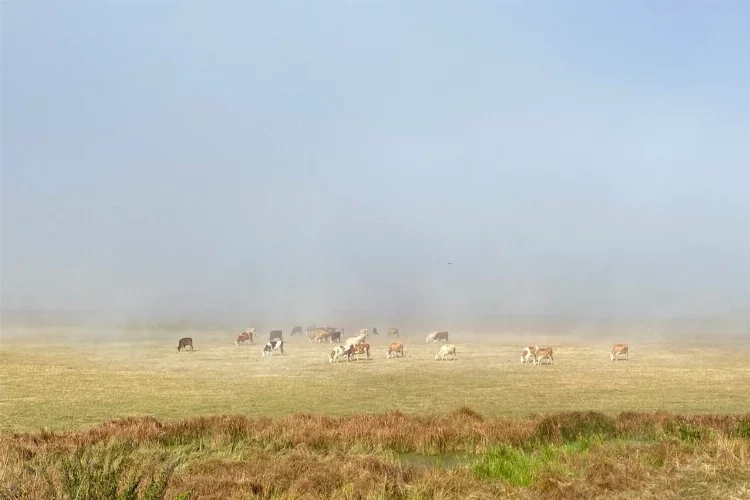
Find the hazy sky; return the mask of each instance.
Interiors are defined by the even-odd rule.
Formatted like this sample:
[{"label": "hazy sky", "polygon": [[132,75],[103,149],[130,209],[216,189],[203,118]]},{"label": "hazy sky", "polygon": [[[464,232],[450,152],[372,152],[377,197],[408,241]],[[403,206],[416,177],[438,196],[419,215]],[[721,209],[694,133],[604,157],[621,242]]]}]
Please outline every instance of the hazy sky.
[{"label": "hazy sky", "polygon": [[122,313],[219,311],[231,315],[285,314],[315,318],[355,308],[375,318],[434,312],[454,314],[508,313],[662,315],[721,313],[750,306],[750,2],[274,2],[134,2],[78,3],[2,2],[2,304],[4,308],[101,309]]}]

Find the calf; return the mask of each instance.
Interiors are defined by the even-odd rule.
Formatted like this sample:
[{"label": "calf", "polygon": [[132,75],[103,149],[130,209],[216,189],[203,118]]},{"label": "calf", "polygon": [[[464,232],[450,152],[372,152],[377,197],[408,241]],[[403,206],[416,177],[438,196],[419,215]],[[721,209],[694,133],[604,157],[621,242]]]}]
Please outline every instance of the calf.
[{"label": "calf", "polygon": [[348,362],[354,347],[350,346],[346,348],[340,345],[332,350],[329,356],[329,363],[337,363],[340,356],[346,356],[346,361]]},{"label": "calf", "polygon": [[535,357],[536,353],[539,348],[538,344],[533,346],[528,346],[521,352],[520,359],[521,363],[529,363],[533,361]]},{"label": "calf", "polygon": [[629,359],[628,358],[628,353],[629,349],[628,344],[617,344],[613,346],[612,351],[610,355],[612,361],[618,360],[618,355],[625,355],[625,360]]},{"label": "calf", "polygon": [[400,337],[398,328],[389,328],[388,333],[387,331],[387,336],[392,336]]},{"label": "calf", "polygon": [[276,340],[282,340],[282,331],[280,330],[274,330],[270,332],[270,336],[269,340],[271,341]]},{"label": "calf", "polygon": [[552,348],[548,347],[538,348],[535,354],[534,365],[536,366],[541,365],[543,360],[548,359],[550,364],[554,363],[553,362],[553,352]]},{"label": "calf", "polygon": [[398,357],[398,354],[404,355],[403,351],[404,347],[403,343],[399,342],[394,342],[389,345],[387,355],[386,353],[386,358],[390,358],[392,354],[394,357]]},{"label": "calf", "polygon": [[355,355],[357,362],[359,359],[360,354],[365,356],[366,360],[370,359],[370,343],[358,343],[350,347],[351,348],[353,347],[353,351],[349,356]]},{"label": "calf", "polygon": [[439,332],[433,332],[427,335],[426,339],[426,343],[432,342],[435,343],[438,341],[443,341],[448,342],[448,331],[441,331]]},{"label": "calf", "polygon": [[181,338],[178,342],[178,352],[182,350],[187,348],[189,346],[192,351],[193,349],[193,342],[191,337],[184,337],[186,338]]},{"label": "calf", "polygon": [[448,344],[441,346],[441,347],[435,356],[435,360],[444,360],[451,357],[455,360],[457,359],[456,354],[456,349],[455,345]]},{"label": "calf", "polygon": [[271,356],[274,350],[278,350],[282,354],[284,353],[283,346],[283,340],[271,340],[265,344],[262,350],[262,356]]}]

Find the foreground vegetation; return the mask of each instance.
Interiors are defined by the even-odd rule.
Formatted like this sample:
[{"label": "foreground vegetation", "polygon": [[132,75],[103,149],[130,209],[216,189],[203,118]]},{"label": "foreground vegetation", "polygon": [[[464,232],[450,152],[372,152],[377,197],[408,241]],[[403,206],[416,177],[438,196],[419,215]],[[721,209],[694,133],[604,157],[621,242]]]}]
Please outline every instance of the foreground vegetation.
[{"label": "foreground vegetation", "polygon": [[750,415],[718,416],[684,416],[661,413],[622,413],[615,417],[603,414],[570,412],[522,419],[487,419],[465,406],[444,417],[415,417],[396,412],[335,418],[306,414],[273,419],[229,415],[164,422],[153,418],[132,418],[116,420],[82,431],[5,434],[0,439],[0,497],[4,500],[26,498],[92,499],[97,498],[147,499],[168,498],[396,498],[531,498],[540,495],[553,498],[750,498]]}]

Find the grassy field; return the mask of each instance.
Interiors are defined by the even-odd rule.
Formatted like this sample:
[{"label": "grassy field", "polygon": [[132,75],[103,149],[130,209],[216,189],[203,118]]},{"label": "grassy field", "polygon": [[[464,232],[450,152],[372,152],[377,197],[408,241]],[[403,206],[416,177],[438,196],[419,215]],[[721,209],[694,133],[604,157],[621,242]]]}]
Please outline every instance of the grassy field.
[{"label": "grassy field", "polygon": [[[442,415],[466,405],[489,417],[520,417],[541,413],[590,410],[613,414],[624,411],[664,411],[684,413],[742,413],[750,411],[750,399],[740,396],[750,388],[750,363],[742,362],[729,347],[689,347],[667,350],[651,344],[631,344],[630,361],[609,362],[610,343],[591,343],[549,338],[529,340],[555,347],[554,365],[535,367],[518,363],[521,340],[453,334],[451,341],[458,347],[458,361],[437,362],[433,359],[439,345],[425,344],[423,335],[416,333],[405,338],[406,358],[385,359],[387,341],[383,336],[371,338],[373,360],[329,365],[326,358],[331,345],[311,344],[299,337],[286,340],[285,354],[262,358],[259,345],[236,346],[230,333],[189,331],[105,342],[48,332],[3,339],[0,350],[0,431],[62,430],[86,427],[115,417],[148,416],[170,419],[219,414],[240,414],[252,417],[288,415],[301,412],[339,416],[357,413],[396,410],[419,415]],[[185,334],[194,337],[195,352],[176,352],[177,339]]]},{"label": "grassy field", "polygon": [[[372,337],[373,360],[328,365],[329,345],[312,345],[302,338],[288,339],[284,355],[262,358],[259,345],[235,346],[231,334],[191,331],[142,335],[109,335],[110,341],[77,332],[44,331],[4,335],[0,349],[0,499],[41,498],[420,498],[532,498],[541,494],[555,498],[750,498],[750,364],[739,361],[733,348],[688,346],[668,350],[658,344],[632,343],[630,361],[609,362],[610,343],[548,338],[530,339],[556,349],[553,366],[520,365],[517,358],[525,339],[451,334],[458,349],[458,361],[433,361],[438,345],[425,344],[423,334],[407,335],[405,358],[385,359],[387,338]],[[197,350],[177,353],[177,338],[192,335]]]}]

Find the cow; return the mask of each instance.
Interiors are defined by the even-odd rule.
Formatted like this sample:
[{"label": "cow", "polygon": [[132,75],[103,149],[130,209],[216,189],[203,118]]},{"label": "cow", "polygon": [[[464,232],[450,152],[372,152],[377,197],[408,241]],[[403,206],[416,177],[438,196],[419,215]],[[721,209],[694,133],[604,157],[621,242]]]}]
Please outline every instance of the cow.
[{"label": "cow", "polygon": [[545,347],[543,348],[538,348],[534,356],[534,365],[536,366],[541,365],[543,360],[548,359],[550,364],[554,363],[553,362],[553,349],[550,347]]},{"label": "cow", "polygon": [[271,356],[274,350],[278,350],[282,354],[284,353],[283,346],[283,340],[271,340],[265,344],[262,350],[262,356]]},{"label": "cow", "polygon": [[455,345],[451,344],[446,344],[441,347],[435,356],[435,360],[445,360],[451,357],[455,360],[457,359],[456,354],[456,349]]},{"label": "cow", "polygon": [[400,337],[398,328],[389,328],[388,333],[387,331],[387,336],[392,336]]},{"label": "cow", "polygon": [[329,363],[337,363],[340,356],[346,356],[346,361],[349,362],[352,351],[353,353],[354,346],[349,346],[347,349],[343,346],[339,345],[330,352],[329,359]]},{"label": "cow", "polygon": [[358,343],[353,346],[349,347],[354,349],[352,353],[351,351],[350,358],[352,355],[356,357],[357,361],[359,360],[359,355],[361,354],[365,356],[366,360],[370,359],[370,343]]},{"label": "cow", "polygon": [[298,334],[301,335],[302,335],[303,331],[301,326],[294,326],[290,334],[290,337],[292,337]]},{"label": "cow", "polygon": [[368,329],[366,328],[362,329],[360,329],[359,334],[361,337],[363,334],[366,339],[368,335]]},{"label": "cow", "polygon": [[378,330],[377,332],[377,327],[373,327],[372,330],[372,334],[375,335],[379,335]]},{"label": "cow", "polygon": [[528,363],[533,362],[536,352],[539,348],[538,344],[533,346],[529,346],[525,347],[520,356],[521,363]]},{"label": "cow", "polygon": [[331,343],[336,342],[341,342],[342,329],[341,331],[337,329],[332,332],[330,337],[330,341]]},{"label": "cow", "polygon": [[440,331],[438,332],[432,332],[426,336],[426,343],[432,342],[435,343],[440,340],[440,341],[444,341],[448,342],[448,331]]},{"label": "cow", "polygon": [[271,341],[276,340],[283,340],[282,335],[282,331],[280,330],[274,330],[270,332],[270,336],[269,340]]},{"label": "cow", "polygon": [[399,342],[394,342],[389,345],[387,355],[386,353],[386,358],[390,358],[392,354],[394,357],[398,357],[398,354],[404,355],[404,350],[403,352],[404,347],[403,343]]},{"label": "cow", "polygon": [[611,361],[614,361],[618,359],[618,355],[625,355],[625,360],[628,360],[628,353],[629,349],[628,344],[617,344],[613,346],[612,351],[610,355]]},{"label": "cow", "polygon": [[348,337],[345,341],[344,345],[347,347],[351,345],[355,345],[361,343],[363,343],[366,339],[366,335],[364,334],[360,334],[360,335],[353,337]]},{"label": "cow", "polygon": [[181,338],[178,342],[178,352],[182,350],[187,348],[189,346],[192,352],[193,348],[193,342],[191,337],[184,337],[186,338]]},{"label": "cow", "polygon": [[255,332],[255,328],[249,328],[242,332],[238,335],[235,342],[237,346],[238,345],[245,342],[249,340],[250,342],[254,343]]}]

